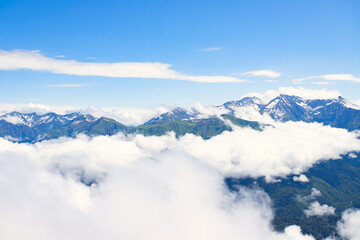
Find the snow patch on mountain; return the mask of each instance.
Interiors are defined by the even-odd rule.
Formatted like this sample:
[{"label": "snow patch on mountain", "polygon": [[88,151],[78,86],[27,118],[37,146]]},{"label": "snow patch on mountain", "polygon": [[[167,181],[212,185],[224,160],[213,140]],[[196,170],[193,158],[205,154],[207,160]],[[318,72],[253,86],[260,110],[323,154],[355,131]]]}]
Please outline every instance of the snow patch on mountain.
[{"label": "snow patch on mountain", "polygon": [[255,92],[247,94],[243,97],[256,97],[260,99],[261,99],[262,103],[265,104],[269,103],[271,100],[277,97],[282,94],[287,95],[298,96],[304,99],[310,100],[313,99],[330,99],[337,98],[341,95],[339,91],[331,91],[323,89],[319,90],[311,89],[306,89],[302,87],[297,88],[291,87],[280,87],[277,91],[275,90],[269,90],[262,94],[263,93],[257,93]]},{"label": "snow patch on mountain", "polygon": [[1,116],[0,119],[13,124],[16,125],[24,124],[24,120],[19,116],[15,115],[3,115],[5,116]]}]

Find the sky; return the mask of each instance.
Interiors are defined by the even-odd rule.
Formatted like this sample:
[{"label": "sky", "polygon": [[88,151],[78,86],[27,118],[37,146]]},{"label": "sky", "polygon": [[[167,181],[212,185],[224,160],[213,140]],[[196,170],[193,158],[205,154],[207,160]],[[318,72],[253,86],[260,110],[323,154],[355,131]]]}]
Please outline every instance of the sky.
[{"label": "sky", "polygon": [[300,0],[286,1],[279,0],[275,1],[258,0],[252,1],[221,1],[217,0],[197,1],[190,0],[176,1],[154,0],[150,1],[76,0],[49,1],[41,0],[1,0],[0,5],[0,103],[18,104],[31,102],[41,104],[61,105],[142,108],[154,108],[162,105],[177,106],[190,106],[197,102],[206,105],[218,105],[230,100],[236,100],[250,92],[263,92],[281,87],[302,87],[312,89],[338,90],[346,99],[359,100],[360,80],[360,1],[344,1],[324,0],[304,1]]}]

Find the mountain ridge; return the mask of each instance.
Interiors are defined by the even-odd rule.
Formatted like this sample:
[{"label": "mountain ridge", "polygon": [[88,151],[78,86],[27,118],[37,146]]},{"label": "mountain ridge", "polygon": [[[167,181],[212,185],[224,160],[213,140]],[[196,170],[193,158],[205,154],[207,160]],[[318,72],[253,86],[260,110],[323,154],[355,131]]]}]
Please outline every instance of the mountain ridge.
[{"label": "mountain ridge", "polygon": [[226,110],[226,114],[221,111],[211,114],[206,114],[194,108],[186,109],[178,107],[168,112],[162,114],[149,120],[143,124],[133,127],[125,125],[111,118],[103,117],[97,118],[89,114],[71,113],[62,115],[51,112],[45,114],[12,112],[0,116],[0,137],[4,137],[16,142],[33,142],[61,137],[74,137],[78,134],[83,133],[91,136],[102,135],[113,135],[120,132],[127,134],[160,135],[166,134],[167,132],[174,131],[177,136],[181,136],[187,133],[195,134],[207,139],[217,135],[225,131],[231,131],[232,128],[229,123],[243,127],[249,127],[256,130],[260,130],[269,125],[256,121],[252,121],[242,118],[237,117],[237,111],[250,108],[262,115],[268,115],[275,121],[285,122],[290,121],[316,122],[333,127],[342,128],[352,131],[360,129],[360,107],[341,97],[329,99],[306,99],[292,95],[280,94],[265,104],[259,97],[245,97],[237,101],[230,101],[218,106],[213,107],[218,110]]}]

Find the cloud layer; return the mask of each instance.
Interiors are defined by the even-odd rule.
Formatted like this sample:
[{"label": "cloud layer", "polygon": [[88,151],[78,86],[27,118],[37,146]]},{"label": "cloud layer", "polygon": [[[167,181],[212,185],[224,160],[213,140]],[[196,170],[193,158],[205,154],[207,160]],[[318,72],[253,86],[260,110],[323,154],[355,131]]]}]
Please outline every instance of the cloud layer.
[{"label": "cloud layer", "polygon": [[0,70],[19,70],[24,69],[43,72],[49,72],[59,74],[63,74],[85,76],[97,76],[121,78],[148,78],[163,79],[184,80],[188,81],[212,83],[219,82],[243,82],[244,80],[238,78],[225,76],[194,76],[180,73],[174,70],[170,69],[171,65],[170,64],[147,62],[144,63],[134,62],[102,63],[80,62],[73,60],[68,60],[46,57],[38,51],[20,50],[6,51],[0,50]]},{"label": "cloud layer", "polygon": [[30,236],[38,240],[49,239],[110,239],[155,239],[159,240],[172,239],[176,240],[193,239],[237,239],[241,236],[247,239],[272,239],[276,240],[299,239],[313,239],[312,237],[302,235],[299,226],[288,226],[283,233],[277,233],[272,230],[270,223],[273,216],[268,196],[259,190],[240,189],[239,194],[229,192],[224,185],[223,176],[213,168],[186,154],[174,151],[161,152],[154,157],[153,153],[158,152],[159,138],[151,138],[147,144],[141,143],[144,139],[130,141],[120,136],[110,137],[99,137],[92,139],[81,137],[73,140],[67,139],[39,143],[34,145],[10,143],[0,138],[0,194],[5,197],[0,198],[0,239],[25,239]]}]

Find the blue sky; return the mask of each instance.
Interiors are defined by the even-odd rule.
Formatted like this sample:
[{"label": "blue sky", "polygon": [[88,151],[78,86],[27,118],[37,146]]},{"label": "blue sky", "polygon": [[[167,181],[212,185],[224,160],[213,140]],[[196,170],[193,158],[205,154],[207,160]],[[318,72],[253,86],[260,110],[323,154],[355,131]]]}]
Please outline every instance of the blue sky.
[{"label": "blue sky", "polygon": [[[0,5],[0,80],[0,103],[18,103],[31,102],[56,105],[88,105],[148,108],[163,104],[187,106],[197,101],[205,105],[220,104],[228,100],[238,99],[248,92],[260,92],[285,86],[338,90],[348,99],[359,99],[360,81],[360,1],[343,1],[321,0],[307,1],[299,0],[211,1],[165,1],[161,0],[143,1],[120,1],[66,0],[56,1],[34,0],[1,0]],[[161,79],[151,73],[141,77],[130,77],[124,73],[106,77],[110,70],[101,64],[125,62],[138,63],[163,63],[158,67],[176,71],[177,78],[168,73]],[[74,62],[67,60],[76,60],[75,65],[85,63],[99,63],[100,73],[86,75],[92,70],[68,70]],[[217,83],[194,80],[193,76],[217,76],[226,77],[226,81],[221,77]],[[275,77],[263,72],[263,76],[253,76],[243,73],[254,72],[269,70],[280,75]],[[23,61],[27,56],[31,64],[38,61],[40,66],[29,66],[29,62]],[[14,55],[18,56],[11,67],[8,63]],[[144,66],[140,65],[137,71],[142,72]],[[242,82],[227,81],[236,78]],[[68,64],[65,71],[62,63]],[[59,64],[56,70],[51,66]]]}]

